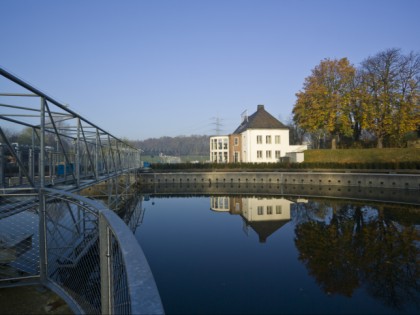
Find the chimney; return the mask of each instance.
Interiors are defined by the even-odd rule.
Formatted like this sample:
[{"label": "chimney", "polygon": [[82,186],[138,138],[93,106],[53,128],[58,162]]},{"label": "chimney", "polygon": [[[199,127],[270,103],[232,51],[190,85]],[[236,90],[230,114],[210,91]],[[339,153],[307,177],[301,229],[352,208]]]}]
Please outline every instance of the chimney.
[{"label": "chimney", "polygon": [[264,110],[264,105],[258,105],[257,107],[257,111],[262,110]]}]

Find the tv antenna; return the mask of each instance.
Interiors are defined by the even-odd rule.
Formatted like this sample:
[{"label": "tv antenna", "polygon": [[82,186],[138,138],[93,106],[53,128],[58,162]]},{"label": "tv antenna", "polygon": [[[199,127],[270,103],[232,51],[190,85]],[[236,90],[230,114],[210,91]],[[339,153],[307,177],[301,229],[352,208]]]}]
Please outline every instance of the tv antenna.
[{"label": "tv antenna", "polygon": [[247,109],[245,110],[241,113],[241,123],[246,122],[244,121],[248,121]]}]

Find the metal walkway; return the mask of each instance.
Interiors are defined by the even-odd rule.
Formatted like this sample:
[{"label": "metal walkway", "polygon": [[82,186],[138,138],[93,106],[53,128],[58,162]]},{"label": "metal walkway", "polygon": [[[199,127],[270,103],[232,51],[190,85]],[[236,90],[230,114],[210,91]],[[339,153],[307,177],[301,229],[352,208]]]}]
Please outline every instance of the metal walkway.
[{"label": "metal walkway", "polygon": [[[113,212],[122,203],[114,203],[113,197],[119,194],[118,200],[128,203],[133,201],[127,199],[137,171],[141,166],[140,150],[117,138],[71,110],[66,105],[59,102],[0,67],[0,287],[23,285],[43,284],[51,289],[65,300],[75,313],[110,314],[120,313],[129,314],[160,314],[164,312],[154,280],[146,259],[130,228],[141,215],[141,201],[135,201],[135,210],[130,219],[122,219]],[[80,190],[100,187],[101,194],[109,197],[107,203],[79,195]]]},{"label": "metal walkway", "polygon": [[[0,117],[2,121],[0,129],[0,188],[6,189],[27,187],[36,188],[42,188],[60,183],[65,183],[79,188],[83,180],[89,180],[91,185],[105,177],[111,177],[119,173],[141,167],[140,150],[117,138],[88,120],[69,109],[66,105],[59,102],[10,73],[0,67]],[[7,93],[2,89],[8,89]]]}]

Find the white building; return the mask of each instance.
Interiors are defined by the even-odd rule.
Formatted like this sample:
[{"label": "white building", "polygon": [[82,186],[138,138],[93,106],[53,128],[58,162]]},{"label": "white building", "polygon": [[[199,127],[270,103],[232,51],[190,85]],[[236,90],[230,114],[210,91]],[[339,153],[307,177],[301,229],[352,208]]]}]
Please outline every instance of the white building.
[{"label": "white building", "polygon": [[221,163],[225,163],[229,162],[229,136],[213,136],[210,140],[210,160],[213,162]]},{"label": "white building", "polygon": [[307,149],[307,145],[289,145],[289,128],[284,125],[265,110],[263,105],[258,105],[256,112],[250,116],[244,116],[241,124],[230,136],[216,136],[210,137],[210,160],[217,163],[240,162],[259,162],[272,163],[279,162],[282,157],[289,157],[292,162],[303,162],[303,151]]},{"label": "white building", "polygon": [[248,235],[248,228],[251,228],[258,234],[260,242],[265,243],[267,238],[291,220],[291,206],[294,202],[284,198],[245,197],[233,196],[211,196],[210,200],[211,204],[210,208],[214,211],[219,212],[228,212],[232,214],[242,215],[245,225],[243,229]]}]

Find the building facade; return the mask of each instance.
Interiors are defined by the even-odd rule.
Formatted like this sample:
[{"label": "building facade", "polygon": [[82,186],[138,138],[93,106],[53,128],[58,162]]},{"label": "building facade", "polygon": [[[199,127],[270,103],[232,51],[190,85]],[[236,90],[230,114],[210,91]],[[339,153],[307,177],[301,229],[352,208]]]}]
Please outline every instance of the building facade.
[{"label": "building facade", "polygon": [[214,136],[210,138],[210,159],[212,162],[219,163],[228,163],[229,161],[229,136]]},{"label": "building facade", "polygon": [[250,116],[244,116],[240,125],[233,133],[227,136],[216,136],[210,137],[210,161],[215,163],[256,162],[272,163],[279,162],[282,157],[288,157],[294,162],[303,162],[303,151],[307,149],[307,145],[289,145],[289,128],[284,125],[265,110],[264,105],[258,105],[256,112]]},{"label": "building facade", "polygon": [[258,234],[260,243],[265,243],[267,238],[291,220],[291,206],[294,202],[284,198],[245,197],[233,196],[212,196],[210,199],[210,209],[217,212],[228,212],[233,215],[240,215],[244,221],[245,224],[243,228],[244,232],[248,234],[248,228],[251,228]]}]

